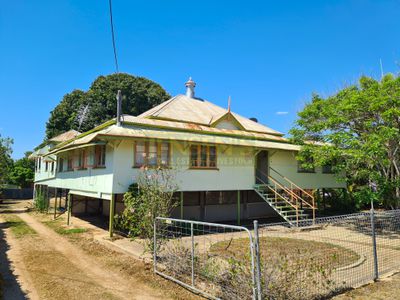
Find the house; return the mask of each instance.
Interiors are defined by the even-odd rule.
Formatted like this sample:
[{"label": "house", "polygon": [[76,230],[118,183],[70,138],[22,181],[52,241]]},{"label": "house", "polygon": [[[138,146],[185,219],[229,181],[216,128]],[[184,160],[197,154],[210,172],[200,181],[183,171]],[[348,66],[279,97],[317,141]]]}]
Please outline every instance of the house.
[{"label": "house", "polygon": [[122,197],[130,185],[136,181],[142,166],[154,167],[158,166],[169,167],[174,171],[179,189],[177,193],[179,205],[173,213],[173,217],[210,221],[235,221],[271,216],[280,217],[292,224],[307,218],[314,218],[316,206],[313,191],[324,188],[344,188],[345,184],[337,180],[327,167],[304,171],[295,159],[300,146],[292,144],[279,132],[261,124],[255,119],[245,117],[195,96],[195,82],[190,79],[186,84],[186,95],[178,95],[138,116],[122,115],[82,134],[68,132],[52,139],[53,143],[36,152],[35,188],[39,190],[45,188],[66,191],[70,197],[72,214],[95,213],[110,216],[123,209]]}]

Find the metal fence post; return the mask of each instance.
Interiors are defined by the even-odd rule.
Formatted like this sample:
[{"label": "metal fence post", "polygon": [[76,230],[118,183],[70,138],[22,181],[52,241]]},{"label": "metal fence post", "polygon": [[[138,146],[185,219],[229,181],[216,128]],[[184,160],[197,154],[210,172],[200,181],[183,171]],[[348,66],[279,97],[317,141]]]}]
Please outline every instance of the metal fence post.
[{"label": "metal fence post", "polygon": [[191,279],[192,285],[194,288],[194,236],[193,223],[191,223]]},{"label": "metal fence post", "polygon": [[254,234],[255,238],[254,241],[254,245],[255,265],[255,275],[256,285],[257,295],[257,299],[260,300],[262,299],[261,282],[261,272],[260,261],[259,240],[258,221],[254,219]]},{"label": "metal fence post", "polygon": [[375,223],[375,218],[373,201],[371,201],[371,206],[370,215],[371,221],[372,241],[373,248],[374,266],[374,281],[376,281],[379,277],[378,263],[377,250],[376,240]]},{"label": "metal fence post", "polygon": [[156,261],[157,256],[157,252],[156,254],[157,248],[157,234],[156,236],[157,228],[157,217],[154,221],[154,226],[153,231],[154,229],[153,244],[153,268],[155,273],[156,271],[156,267],[157,259]]}]

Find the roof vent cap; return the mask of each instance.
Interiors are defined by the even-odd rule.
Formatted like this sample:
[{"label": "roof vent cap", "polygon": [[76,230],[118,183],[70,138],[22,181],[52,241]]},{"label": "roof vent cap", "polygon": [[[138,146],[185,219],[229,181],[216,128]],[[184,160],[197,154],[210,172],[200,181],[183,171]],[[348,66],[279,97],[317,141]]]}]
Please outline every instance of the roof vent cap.
[{"label": "roof vent cap", "polygon": [[252,121],[258,123],[258,119],[254,117],[248,118]]},{"label": "roof vent cap", "polygon": [[192,79],[190,76],[189,79],[185,84],[186,88],[186,96],[190,98],[194,98],[194,93],[195,95],[194,89],[196,85],[196,84]]}]

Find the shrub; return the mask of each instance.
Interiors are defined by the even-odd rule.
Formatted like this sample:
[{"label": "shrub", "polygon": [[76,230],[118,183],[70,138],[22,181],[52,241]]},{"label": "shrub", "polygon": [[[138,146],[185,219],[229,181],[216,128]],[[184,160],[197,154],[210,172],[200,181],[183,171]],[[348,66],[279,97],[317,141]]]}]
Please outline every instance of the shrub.
[{"label": "shrub", "polygon": [[39,212],[43,213],[47,211],[48,209],[48,204],[49,204],[43,192],[39,190],[37,190],[36,195],[34,202],[34,208]]},{"label": "shrub", "polygon": [[138,237],[145,239],[147,250],[153,250],[153,238],[154,222],[156,217],[169,217],[173,209],[177,204],[173,197],[174,193],[177,188],[174,175],[170,169],[152,169],[142,168],[136,184],[132,184],[127,192],[124,196],[125,209],[122,214],[115,217],[116,221],[116,227],[123,230],[127,231],[129,236],[133,238]]}]

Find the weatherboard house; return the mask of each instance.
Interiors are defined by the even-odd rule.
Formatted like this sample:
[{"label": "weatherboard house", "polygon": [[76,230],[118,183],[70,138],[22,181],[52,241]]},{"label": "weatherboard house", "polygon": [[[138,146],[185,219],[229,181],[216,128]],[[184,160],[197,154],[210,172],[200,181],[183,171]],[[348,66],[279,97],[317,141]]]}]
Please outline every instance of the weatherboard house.
[{"label": "weatherboard house", "polygon": [[68,195],[70,212],[75,215],[86,213],[110,216],[123,209],[122,196],[137,179],[142,167],[167,167],[175,172],[176,182],[179,188],[176,194],[179,204],[173,212],[173,217],[218,222],[235,221],[272,216],[279,217],[291,223],[315,216],[316,206],[313,191],[324,188],[344,188],[344,183],[338,182],[328,168],[302,169],[295,158],[300,146],[292,144],[281,133],[259,123],[253,118],[247,118],[195,96],[195,82],[190,79],[186,84],[186,94],[176,96],[137,116],[117,114],[117,118],[109,121],[85,133],[70,131],[52,139],[50,144],[34,153],[36,163],[35,191],[55,190],[57,195]]}]

